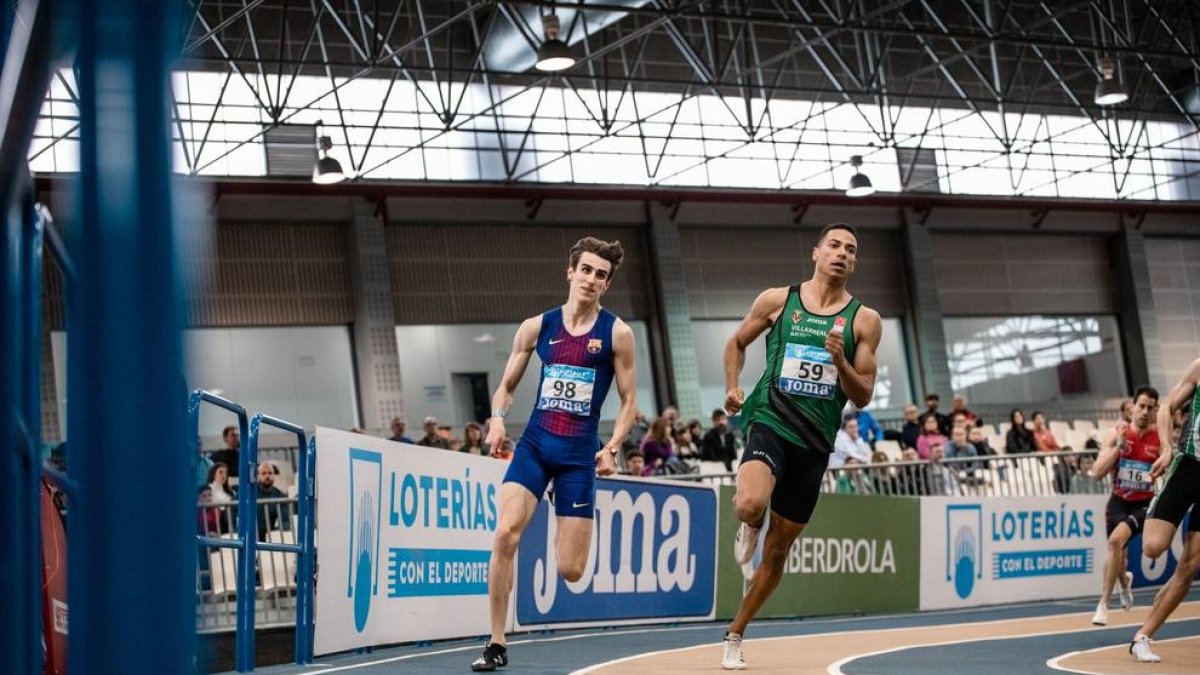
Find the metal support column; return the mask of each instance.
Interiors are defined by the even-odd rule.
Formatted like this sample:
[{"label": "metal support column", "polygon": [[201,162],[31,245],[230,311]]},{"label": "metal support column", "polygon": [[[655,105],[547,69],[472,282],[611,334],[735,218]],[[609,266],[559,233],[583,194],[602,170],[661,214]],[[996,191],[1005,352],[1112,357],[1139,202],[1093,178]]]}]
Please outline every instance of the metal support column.
[{"label": "metal support column", "polygon": [[[178,52],[180,3],[151,0],[80,0],[75,18],[80,126],[80,167],[76,212],[67,241],[78,276],[67,290],[68,361],[68,469],[80,487],[71,508],[69,562],[71,675],[118,672],[128,675],[194,672],[196,554],[194,529],[196,501],[182,356],[183,299],[179,260],[169,126],[170,62]],[[111,480],[118,468],[122,480]]]}]

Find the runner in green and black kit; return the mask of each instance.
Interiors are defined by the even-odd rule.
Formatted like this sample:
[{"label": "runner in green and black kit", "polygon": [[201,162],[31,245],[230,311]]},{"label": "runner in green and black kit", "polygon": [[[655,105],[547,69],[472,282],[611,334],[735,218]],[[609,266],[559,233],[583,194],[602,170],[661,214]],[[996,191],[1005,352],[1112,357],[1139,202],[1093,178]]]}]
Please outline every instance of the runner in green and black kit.
[{"label": "runner in green and black kit", "polygon": [[1188,405],[1192,412],[1181,431],[1176,449],[1168,442],[1164,442],[1161,454],[1150,470],[1153,478],[1166,474],[1166,483],[1150,506],[1143,534],[1143,551],[1146,556],[1156,558],[1166,552],[1188,509],[1192,511],[1184,551],[1172,577],[1157,595],[1149,616],[1130,644],[1130,651],[1139,662],[1157,662],[1161,660],[1150,648],[1150,640],[1187,594],[1200,568],[1200,514],[1194,506],[1200,501],[1200,462],[1197,458],[1197,449],[1200,444],[1200,358],[1190,365],[1178,384],[1173,388],[1159,409],[1157,422],[1160,437],[1165,440],[1172,438],[1175,412]]},{"label": "runner in green and black kit", "polygon": [[[740,641],[747,625],[779,583],[788,550],[811,517],[847,399],[861,409],[869,403],[875,381],[877,349],[881,333],[881,317],[847,292],[846,283],[856,264],[857,238],[853,228],[841,223],[824,228],[813,250],[814,278],[796,286],[769,289],[760,294],[726,346],[724,358],[727,391],[726,408],[733,415],[741,410],[748,441],[739,467],[734,507],[741,524],[735,543],[735,558],[751,582],[726,635],[722,667],[729,670],[745,668]],[[748,398],[738,385],[747,347],[766,331],[767,367]],[[762,551],[756,568],[753,563],[757,549]]]}]

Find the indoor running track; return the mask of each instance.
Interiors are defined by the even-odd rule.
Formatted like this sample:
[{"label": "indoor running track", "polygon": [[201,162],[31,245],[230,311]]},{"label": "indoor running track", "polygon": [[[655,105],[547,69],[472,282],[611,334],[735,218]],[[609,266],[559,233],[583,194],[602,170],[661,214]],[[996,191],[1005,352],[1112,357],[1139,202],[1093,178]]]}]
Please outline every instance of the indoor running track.
[{"label": "indoor running track", "polygon": [[[880,616],[773,620],[752,624],[744,649],[750,672],[864,675],[893,675],[970,672],[976,675],[1013,675],[1017,673],[1200,673],[1200,589],[1193,591],[1160,632],[1154,649],[1165,659],[1163,664],[1136,664],[1126,651],[1128,641],[1147,613],[1155,588],[1138,592],[1134,611],[1111,610],[1109,627],[1091,626],[1094,598],[958,610]],[[499,672],[517,675],[582,675],[718,673],[724,622],[590,630],[559,631],[510,637],[510,665]],[[255,671],[272,675],[343,673],[351,675],[469,672],[469,664],[482,646],[481,639],[439,642],[432,645],[377,649],[372,653],[318,658],[312,667],[272,666]]]}]

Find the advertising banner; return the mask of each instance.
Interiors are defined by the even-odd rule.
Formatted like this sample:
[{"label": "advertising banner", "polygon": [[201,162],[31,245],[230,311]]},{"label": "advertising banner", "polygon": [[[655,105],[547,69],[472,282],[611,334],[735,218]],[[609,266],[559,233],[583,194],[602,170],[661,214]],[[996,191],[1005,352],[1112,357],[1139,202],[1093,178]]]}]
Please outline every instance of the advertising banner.
[{"label": "advertising banner", "polygon": [[1097,595],[1106,548],[1104,495],[1061,495],[1040,497],[923,498],[921,505],[921,609],[935,609]]},{"label": "advertising banner", "polygon": [[[917,498],[858,495],[822,494],[812,518],[801,536],[792,546],[785,562],[783,579],[757,616],[761,618],[775,618],[867,612],[906,611],[917,609],[920,554],[918,542],[920,510]],[[733,487],[724,486],[720,498],[718,617],[732,618],[744,592],[746,583],[740,568],[733,559],[733,539],[739,524],[732,510]]]},{"label": "advertising banner", "polygon": [[714,487],[640,477],[597,480],[593,542],[582,579],[569,583],[557,575],[554,508],[543,499],[520,544],[517,566],[515,615],[517,629],[594,625],[606,626],[661,621],[711,620],[714,612],[717,499]]},{"label": "advertising banner", "polygon": [[320,573],[315,606],[315,654],[323,654],[379,644],[488,634],[487,572],[494,531],[497,525],[499,488],[508,463],[494,459],[404,444],[320,427],[317,431],[317,541]]}]

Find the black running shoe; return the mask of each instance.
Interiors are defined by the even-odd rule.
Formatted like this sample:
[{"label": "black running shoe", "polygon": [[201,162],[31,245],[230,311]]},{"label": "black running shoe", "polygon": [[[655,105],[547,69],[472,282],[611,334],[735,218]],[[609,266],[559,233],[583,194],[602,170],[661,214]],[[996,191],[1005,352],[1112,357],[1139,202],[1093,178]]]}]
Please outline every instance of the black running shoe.
[{"label": "black running shoe", "polygon": [[508,664],[507,650],[504,645],[489,643],[485,645],[481,654],[471,665],[472,670],[478,672],[484,672],[493,671]]}]

